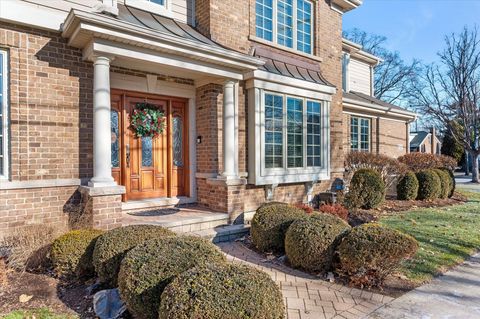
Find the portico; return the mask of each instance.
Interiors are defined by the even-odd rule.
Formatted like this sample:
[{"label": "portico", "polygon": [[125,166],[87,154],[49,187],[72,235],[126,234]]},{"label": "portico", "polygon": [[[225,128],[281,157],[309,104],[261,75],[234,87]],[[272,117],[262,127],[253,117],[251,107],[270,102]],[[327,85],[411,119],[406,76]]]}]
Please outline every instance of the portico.
[{"label": "portico", "polygon": [[[185,141],[185,165],[186,183],[189,188],[184,194],[190,202],[196,201],[197,192],[196,175],[208,176],[209,183],[217,185],[232,185],[245,184],[246,180],[239,177],[238,160],[238,81],[243,79],[243,74],[254,70],[264,63],[259,59],[225,49],[199,34],[187,25],[181,25],[177,33],[162,30],[162,23],[170,23],[166,17],[155,16],[156,25],[142,12],[119,6],[119,14],[117,19],[102,15],[72,10],[66,20],[63,35],[68,39],[69,45],[83,49],[83,58],[92,62],[94,70],[93,127],[93,153],[94,171],[87,188],[89,194],[103,194],[102,189],[109,189],[108,195],[123,195],[124,200],[129,199],[129,192],[136,188],[138,192],[147,187],[158,188],[162,182],[169,186],[173,184],[171,170],[174,166],[172,152],[165,152],[157,167],[152,168],[153,179],[151,183],[143,180],[140,172],[138,181],[131,182],[125,175],[129,175],[130,171],[121,170],[120,177],[112,175],[112,126],[111,122],[112,106],[112,90],[123,90],[150,99],[156,94],[158,102],[164,97],[172,97],[185,100],[188,117],[184,122],[188,124],[188,136]],[[222,102],[221,109],[221,143],[217,146],[222,156],[217,160],[217,171],[205,172],[197,167],[197,146],[206,138],[219,138],[212,136],[196,136],[196,114],[198,89],[207,85],[222,86],[218,99]],[[120,144],[119,167],[128,167],[133,164],[131,159],[132,145],[126,142],[126,138]],[[152,143],[154,152],[158,149],[171,148],[171,132],[167,129],[165,144]],[[144,72],[148,75],[142,78],[128,73],[120,75],[114,71],[119,68]],[[120,123],[126,128],[129,115],[127,111]],[[145,23],[135,26],[131,24],[133,16]],[[129,34],[120,31],[127,28],[124,24],[128,24]],[[173,197],[168,190],[165,197]],[[164,106],[170,110],[170,101]],[[216,103],[206,107],[217,107]],[[160,167],[165,167],[165,175]],[[145,28],[148,24],[153,28]]]}]

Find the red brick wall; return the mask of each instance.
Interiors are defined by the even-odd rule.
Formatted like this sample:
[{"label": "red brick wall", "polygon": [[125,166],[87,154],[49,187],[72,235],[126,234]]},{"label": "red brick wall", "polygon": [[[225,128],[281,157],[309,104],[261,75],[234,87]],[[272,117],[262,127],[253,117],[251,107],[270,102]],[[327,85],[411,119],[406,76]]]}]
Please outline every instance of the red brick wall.
[{"label": "red brick wall", "polygon": [[[236,1],[232,0],[201,0],[196,2],[196,13],[197,29],[205,35],[210,37],[215,41],[231,49],[248,54],[253,46],[266,46],[250,40],[250,37],[255,35],[255,0]],[[338,88],[342,88],[341,69],[342,41],[341,32],[342,28],[341,15],[331,9],[325,1],[319,1],[315,4],[317,21],[315,25],[315,47],[314,52],[318,59],[312,59],[276,48],[267,46],[272,51],[312,63],[320,63],[321,72],[327,80]],[[233,213],[253,210],[265,201],[265,192],[263,187],[257,187],[253,185],[229,187],[219,190],[220,186],[210,186],[203,180],[198,182],[199,203],[211,207],[225,207],[228,212]],[[343,141],[342,100],[341,89],[334,95],[331,105],[331,160],[332,178],[343,177],[343,164],[344,160]],[[239,107],[239,172],[246,172],[248,164],[247,133],[247,110],[246,91],[240,82]],[[216,116],[220,121],[202,119],[197,115],[197,131],[203,131],[208,130],[202,123],[210,122],[216,124],[217,135],[208,143],[209,147],[213,143],[217,152],[218,172],[221,172],[222,163],[221,154],[221,136],[221,94],[219,91],[216,99],[210,100],[212,110],[216,109],[218,113],[210,113],[211,118]],[[304,184],[294,184],[292,185],[281,185],[276,189],[274,200],[293,202],[302,202],[306,200],[306,193]],[[201,164],[204,158],[209,158],[199,145],[197,158],[199,162],[197,166],[199,172],[215,172],[211,166]],[[328,189],[331,183],[325,182],[315,185],[315,192]],[[227,203],[218,204],[218,198],[224,194],[228,195]],[[206,99],[200,99],[197,90],[197,103],[203,105]],[[197,105],[197,113],[200,107]],[[202,112],[202,118],[206,112]]]},{"label": "red brick wall", "polygon": [[0,29],[0,46],[8,48],[10,55],[10,93],[11,153],[11,180],[67,179],[91,176],[93,164],[92,159],[92,64],[82,61],[82,51],[67,46],[66,42],[59,34],[16,26],[3,23]]}]

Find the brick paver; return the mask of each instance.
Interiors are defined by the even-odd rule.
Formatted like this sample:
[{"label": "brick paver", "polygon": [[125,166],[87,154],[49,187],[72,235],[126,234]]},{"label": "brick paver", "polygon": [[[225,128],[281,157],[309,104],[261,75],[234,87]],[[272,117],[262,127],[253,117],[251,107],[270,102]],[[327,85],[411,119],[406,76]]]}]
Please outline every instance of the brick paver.
[{"label": "brick paver", "polygon": [[391,297],[375,293],[328,282],[317,277],[288,267],[274,260],[267,260],[261,255],[249,249],[240,242],[230,242],[217,244],[226,254],[229,261],[247,264],[267,272],[279,286],[283,295],[288,319],[356,319],[365,317],[386,303],[392,301]]}]

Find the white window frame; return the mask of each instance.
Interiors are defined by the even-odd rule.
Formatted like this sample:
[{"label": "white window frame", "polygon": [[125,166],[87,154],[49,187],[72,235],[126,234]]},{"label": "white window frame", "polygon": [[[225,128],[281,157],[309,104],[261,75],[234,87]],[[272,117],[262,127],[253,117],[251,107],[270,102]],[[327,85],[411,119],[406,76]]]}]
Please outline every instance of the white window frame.
[{"label": "white window frame", "polygon": [[164,5],[161,5],[153,2],[149,0],[125,0],[125,4],[139,9],[151,12],[157,14],[173,18],[172,5],[172,0],[164,0]]},{"label": "white window frame", "polygon": [[[293,46],[289,47],[278,43],[278,0],[272,0],[273,7],[272,18],[272,37],[273,41],[259,37],[261,39],[264,41],[270,42],[290,50],[294,50],[300,52],[304,54],[313,55],[314,53],[315,26],[315,2],[311,0],[303,0],[310,3],[312,9],[310,14],[311,18],[311,33],[310,52],[306,52],[298,49],[298,29],[297,25],[298,19],[298,11],[297,0],[292,0],[293,7],[292,11],[293,15],[292,17],[293,21],[292,30],[292,38]],[[255,20],[255,37],[257,37],[256,33],[257,25]],[[256,0],[255,5],[256,7]],[[256,18],[256,11],[255,16]]]},{"label": "white window frame", "polygon": [[0,48],[0,60],[3,65],[2,82],[3,93],[2,91],[2,103],[3,107],[1,120],[3,129],[0,133],[1,134],[3,149],[2,148],[3,160],[3,171],[4,172],[0,171],[0,180],[8,180],[9,176],[9,136],[9,100],[8,96],[9,92],[9,83],[8,78],[9,74],[8,57],[8,51]]},{"label": "white window frame", "polygon": [[[372,142],[371,144],[372,136],[372,122],[371,118],[358,116],[351,116],[349,126],[350,124],[350,151],[353,152],[371,152],[372,148]],[[369,123],[368,132],[368,150],[365,150],[361,148],[361,120],[365,120]],[[352,122],[351,124],[353,118],[357,119],[358,123],[357,139],[358,145],[358,149],[353,149],[352,146]]]},{"label": "white window frame", "polygon": [[[257,185],[269,185],[287,183],[292,183],[313,182],[330,179],[330,107],[331,97],[328,93],[312,92],[301,96],[295,95],[295,90],[304,91],[300,89],[291,88],[280,86],[259,81],[252,81],[253,86],[257,84],[261,87],[249,88],[248,96],[249,110],[249,128],[248,134],[249,152],[249,174],[248,172],[249,183]],[[307,167],[307,120],[306,103],[304,106],[303,168],[287,168],[287,124],[286,109],[287,97],[303,99],[305,103],[309,100],[321,103],[321,167]],[[276,95],[284,95],[283,132],[283,168],[266,168],[265,161],[265,107],[264,102],[266,93]],[[277,88],[281,90],[271,90]]]}]

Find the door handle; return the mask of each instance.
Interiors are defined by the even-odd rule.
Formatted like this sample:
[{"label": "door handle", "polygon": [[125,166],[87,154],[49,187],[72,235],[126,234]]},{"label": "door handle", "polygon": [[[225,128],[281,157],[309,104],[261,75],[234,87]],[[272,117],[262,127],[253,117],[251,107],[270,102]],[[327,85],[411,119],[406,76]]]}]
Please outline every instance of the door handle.
[{"label": "door handle", "polygon": [[128,143],[126,146],[126,165],[128,169],[130,166],[130,147]]}]

